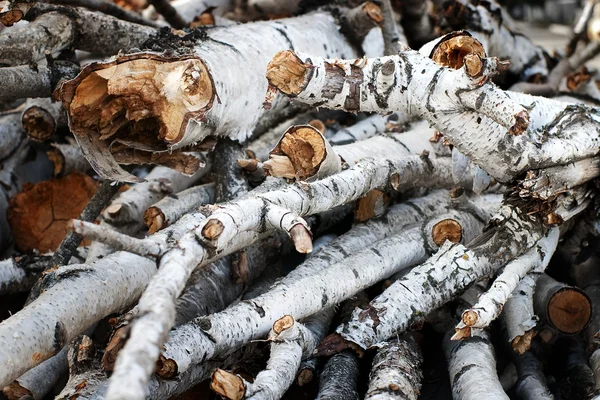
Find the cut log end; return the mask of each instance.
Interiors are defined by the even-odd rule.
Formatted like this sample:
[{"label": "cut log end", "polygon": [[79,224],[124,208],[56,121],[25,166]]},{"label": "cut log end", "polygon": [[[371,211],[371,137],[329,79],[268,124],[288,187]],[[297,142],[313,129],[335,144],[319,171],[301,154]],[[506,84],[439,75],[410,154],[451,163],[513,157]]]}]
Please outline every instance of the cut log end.
[{"label": "cut log end", "polygon": [[310,368],[303,368],[299,373],[297,378],[297,382],[298,386],[304,386],[308,384],[313,381],[314,377],[314,371]]},{"label": "cut log end", "polygon": [[272,329],[275,334],[278,335],[282,333],[284,331],[289,329],[293,326],[295,322],[294,318],[290,315],[286,315],[274,322]]},{"label": "cut log end", "polygon": [[456,220],[450,219],[444,219],[433,226],[432,231],[432,239],[438,246],[442,245],[448,240],[454,243],[459,243],[462,238],[462,226]]},{"label": "cut log end", "polygon": [[536,334],[535,330],[532,329],[519,336],[516,337],[512,340],[511,345],[515,352],[521,355],[530,349],[532,340]]},{"label": "cut log end", "polygon": [[69,112],[71,129],[77,134],[85,134],[98,131],[100,139],[119,139],[143,144],[147,148],[165,148],[165,143],[172,144],[179,142],[183,138],[188,119],[192,117],[200,118],[205,110],[209,108],[215,95],[214,87],[210,73],[202,61],[198,59],[171,60],[155,59],[148,55],[141,54],[133,56],[124,56],[116,61],[103,64],[96,64],[82,72],[79,76],[63,85],[60,90],[60,95],[66,108]]},{"label": "cut log end", "polygon": [[485,51],[481,43],[468,33],[464,32],[455,32],[447,35],[439,41],[430,54],[430,58],[435,62],[440,65],[455,69],[459,69],[467,62],[466,68],[469,75],[483,71],[483,60],[486,56]]},{"label": "cut log end", "polygon": [[22,116],[22,124],[30,139],[37,142],[44,142],[50,139],[56,130],[56,122],[54,117],[46,110],[40,107],[34,106],[25,111]]},{"label": "cut log end", "polygon": [[478,319],[478,314],[473,310],[467,310],[463,312],[462,317],[462,321],[465,325],[469,327],[473,326],[477,323]]},{"label": "cut log end", "polygon": [[307,254],[311,253],[313,249],[312,240],[312,236],[310,232],[307,227],[301,224],[297,224],[292,227],[289,233],[295,246],[296,251],[302,254]]},{"label": "cut log end", "polygon": [[566,287],[555,294],[550,300],[548,304],[548,318],[555,328],[564,333],[573,334],[580,332],[585,328],[591,319],[592,309],[590,298],[582,291],[576,288],[570,287]]},{"label": "cut log end", "polygon": [[380,215],[385,211],[385,207],[389,202],[389,197],[382,190],[374,189],[358,200],[354,217],[356,221],[361,222],[371,219]]},{"label": "cut log end", "polygon": [[216,240],[222,234],[224,230],[224,226],[222,222],[218,220],[214,219],[210,219],[205,225],[202,230],[202,234],[206,239],[211,240]]},{"label": "cut log end", "polygon": [[285,50],[276,54],[268,65],[266,75],[270,85],[276,88],[287,95],[298,95],[305,87],[309,77],[308,73],[310,65],[305,63],[291,50]]},{"label": "cut log end", "polygon": [[363,11],[368,18],[376,24],[381,24],[384,20],[384,16],[381,7],[373,2],[370,1],[363,3],[362,8]]},{"label": "cut log end", "polygon": [[210,388],[219,395],[230,400],[240,400],[244,398],[245,394],[245,387],[242,378],[224,370],[220,369],[216,369],[211,378]]},{"label": "cut log end", "polygon": [[144,213],[144,219],[145,223],[148,228],[148,233],[152,234],[156,232],[165,227],[166,219],[164,213],[158,208],[153,206],[147,209]]}]

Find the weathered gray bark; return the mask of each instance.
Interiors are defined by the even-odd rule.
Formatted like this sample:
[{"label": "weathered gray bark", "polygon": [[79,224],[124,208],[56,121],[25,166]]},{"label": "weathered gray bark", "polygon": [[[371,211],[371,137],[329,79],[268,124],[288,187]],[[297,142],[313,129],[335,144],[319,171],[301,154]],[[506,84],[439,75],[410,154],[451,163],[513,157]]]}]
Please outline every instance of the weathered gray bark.
[{"label": "weathered gray bark", "polygon": [[72,79],[79,71],[79,66],[69,61],[56,60],[50,66],[46,65],[40,65],[34,70],[28,65],[0,68],[0,82],[2,82],[4,88],[0,93],[0,100],[5,101],[23,98],[38,97],[49,97],[61,79]]}]

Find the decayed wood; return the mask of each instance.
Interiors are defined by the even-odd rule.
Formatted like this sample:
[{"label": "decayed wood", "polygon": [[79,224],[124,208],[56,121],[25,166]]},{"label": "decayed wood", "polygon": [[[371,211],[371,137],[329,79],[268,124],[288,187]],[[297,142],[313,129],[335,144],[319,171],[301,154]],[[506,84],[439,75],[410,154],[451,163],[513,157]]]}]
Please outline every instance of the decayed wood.
[{"label": "decayed wood", "polygon": [[31,140],[39,142],[43,142],[49,139],[55,133],[58,123],[58,119],[62,109],[61,104],[57,102],[52,102],[52,100],[47,98],[40,98],[36,99],[29,99],[23,111],[21,121],[24,128]]},{"label": "decayed wood", "polygon": [[[109,144],[115,140],[120,140],[128,146],[162,151],[179,148],[201,141],[210,135],[229,137],[234,140],[243,140],[249,137],[262,114],[264,94],[267,90],[267,82],[264,78],[264,70],[274,52],[283,48],[312,49],[323,55],[356,55],[355,51],[339,31],[339,27],[330,13],[321,12],[301,17],[273,22],[261,22],[218,29],[207,33],[211,40],[200,40],[189,37],[197,45],[185,49],[183,54],[161,56],[154,53],[139,53],[122,56],[105,63],[93,63],[85,67],[77,78],[61,86],[61,96],[64,106],[69,112],[69,124],[88,158],[99,174],[112,179],[131,180],[131,176],[118,166],[109,151]],[[158,130],[158,136],[143,134],[149,128]],[[245,74],[239,74],[239,65],[245,65]],[[268,113],[278,113],[276,103]],[[175,39],[166,37],[164,46]],[[179,93],[174,98],[168,93]],[[119,130],[118,138],[112,137]],[[161,46],[159,37],[156,45]],[[132,79],[133,74],[140,78]]]},{"label": "decayed wood", "polygon": [[[41,295],[26,307],[0,324],[0,336],[5,345],[0,356],[0,386],[6,386],[23,373],[60,351],[65,344],[94,322],[133,303],[139,296],[155,270],[155,264],[148,259],[123,252],[118,252],[94,263],[65,266],[51,271],[44,276]],[[19,341],[15,342],[13,334],[19,331]],[[105,284],[112,281],[111,285]]]},{"label": "decayed wood", "polygon": [[463,312],[461,322],[456,328],[457,332],[452,339],[457,339],[470,336],[474,328],[486,328],[493,320],[499,316],[505,303],[517,287],[520,281],[529,273],[543,273],[551,258],[558,243],[559,233],[557,228],[553,228],[546,236],[537,243],[535,247],[522,256],[507,264],[503,271],[494,281],[490,289],[480,296],[476,304]]},{"label": "decayed wood", "polygon": [[41,182],[37,184],[25,186],[19,193],[11,198],[8,213],[8,219],[18,248],[24,252],[30,252],[36,249],[43,253],[55,250],[60,244],[67,232],[66,225],[68,219],[76,217],[80,214],[97,189],[96,183],[86,175],[76,173],[60,178]]},{"label": "decayed wood", "polygon": [[416,400],[419,396],[423,377],[421,366],[423,359],[420,349],[414,338],[408,336],[404,336],[396,339],[385,342],[379,347],[377,353],[374,358],[369,379],[369,387],[365,395],[365,399],[373,400],[396,399]]},{"label": "decayed wood", "polygon": [[558,282],[547,275],[543,274],[538,278],[533,299],[535,312],[541,319],[560,331],[569,334],[577,333],[583,330],[589,322],[592,314],[592,306],[590,298],[580,289],[575,287],[571,287]]}]

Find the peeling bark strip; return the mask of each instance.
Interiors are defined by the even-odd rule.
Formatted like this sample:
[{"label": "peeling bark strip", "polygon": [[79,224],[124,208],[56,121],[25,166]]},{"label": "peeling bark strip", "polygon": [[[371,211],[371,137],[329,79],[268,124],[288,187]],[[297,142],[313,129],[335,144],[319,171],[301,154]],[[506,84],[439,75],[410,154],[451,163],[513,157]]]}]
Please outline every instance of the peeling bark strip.
[{"label": "peeling bark strip", "polygon": [[496,361],[493,346],[490,341],[488,333],[484,330],[473,337],[459,342],[450,340],[450,334],[444,339],[444,348],[449,369],[453,398],[468,400],[478,400],[483,398],[494,400],[510,400],[500,384],[496,370]]},{"label": "peeling bark strip", "polygon": [[543,273],[538,279],[533,299],[535,312],[542,319],[561,332],[568,334],[574,334],[583,330],[590,321],[592,313],[592,306],[590,298],[580,289],[575,287],[571,287],[557,281]]},{"label": "peeling bark strip", "polygon": [[[69,115],[69,125],[84,149],[84,153],[99,174],[108,178],[130,180],[131,176],[122,171],[110,154],[109,147],[115,141],[134,148],[157,151],[180,148],[203,140],[210,135],[229,137],[234,140],[244,140],[250,136],[263,112],[263,95],[268,89],[263,73],[268,62],[276,51],[289,48],[316,51],[318,55],[344,57],[357,55],[352,47],[339,32],[339,27],[329,13],[320,12],[292,19],[246,24],[209,31],[207,40],[189,38],[197,43],[188,53],[169,57],[151,53],[140,53],[121,56],[105,63],[93,63],[84,68],[78,77],[61,87],[61,98]],[[240,74],[239,69],[243,64],[245,73]],[[278,109],[276,103],[271,113]]]},{"label": "peeling bark strip", "polygon": [[419,396],[423,374],[421,366],[424,360],[418,345],[413,338],[409,336],[405,336],[384,343],[378,349],[372,364],[369,380],[369,387],[365,396],[365,400],[417,400]]},{"label": "peeling bark strip", "polygon": [[354,311],[353,320],[338,327],[337,331],[345,339],[365,350],[396,334],[403,332],[409,328],[417,319],[445,303],[476,281],[488,275],[531,248],[544,234],[545,229],[538,219],[525,216],[520,211],[509,206],[503,206],[488,225],[489,229],[468,245],[470,249],[460,244],[446,242],[435,255],[425,263],[413,269],[403,277],[394,283],[370,303],[369,312]]},{"label": "peeling bark strip", "polygon": [[[5,344],[0,355],[0,386],[4,387],[25,372],[58,352],[69,341],[75,337],[94,322],[112,313],[119,311],[135,302],[156,270],[155,263],[146,258],[122,252],[118,252],[91,264],[83,264],[61,267],[45,275],[42,284],[43,291],[39,297],[22,310],[0,324],[0,341]],[[15,332],[19,332],[19,341],[13,341]]]},{"label": "peeling bark strip", "polygon": [[[344,235],[304,263],[303,267],[294,270],[263,295],[255,298],[250,302],[242,302],[219,313],[197,319],[189,324],[183,325],[171,333],[170,340],[165,346],[165,357],[175,360],[179,371],[184,371],[196,362],[242,346],[250,340],[258,338],[268,332],[272,323],[285,313],[299,319],[308,316],[326,307],[330,307],[402,269],[407,268],[423,260],[436,246],[431,237],[432,228],[442,217],[438,217],[407,230],[379,241],[359,251],[354,250],[351,256],[337,246],[335,242],[344,242]],[[464,229],[466,241],[475,236],[481,228],[481,223],[468,213],[452,212],[453,217],[460,222]],[[331,262],[327,248],[335,253],[340,251],[339,260]],[[303,302],[298,302],[296,293],[302,293]],[[368,264],[370,268],[366,269],[361,267]],[[353,240],[360,240],[359,236]]]},{"label": "peeling bark strip", "polygon": [[559,235],[558,228],[554,228],[531,249],[531,250],[507,264],[503,271],[494,281],[490,289],[480,296],[476,304],[462,313],[462,321],[456,328],[457,334],[451,339],[458,339],[470,336],[473,332],[470,328],[486,328],[495,319],[499,316],[505,303],[517,287],[520,281],[529,273],[541,274],[545,270],[557,246]]},{"label": "peeling bark strip", "polygon": [[240,377],[225,371],[218,370],[214,372],[210,388],[223,397],[233,400],[245,399],[262,400],[275,400],[280,399],[293,382],[295,378],[302,359],[309,357],[325,335],[334,313],[333,307],[330,307],[308,318],[302,323],[295,322],[293,317],[286,315],[275,322],[268,338],[271,343],[271,353],[265,369],[259,373],[251,383]]},{"label": "peeling bark strip", "polygon": [[[486,79],[497,69],[498,63],[494,58],[472,59],[483,67],[483,75],[470,75],[477,70],[465,64],[459,71],[443,68],[416,52],[408,50],[399,55],[363,60],[327,60],[314,56],[299,56],[289,51],[278,53],[269,65],[267,74],[270,84],[282,92],[305,103],[322,107],[352,111],[371,111],[382,113],[393,111],[407,112],[425,118],[446,137],[466,156],[500,182],[510,182],[525,172],[573,162],[595,157],[599,148],[596,129],[600,114],[597,110],[581,105],[564,104],[550,99],[502,91]],[[323,95],[337,86],[341,87],[332,99]],[[337,72],[333,78],[327,72],[334,64]],[[358,108],[347,108],[347,100],[357,104]],[[555,171],[550,171],[546,179],[552,183]],[[358,84],[359,90],[351,93],[350,86]],[[516,159],[510,154],[520,154]]]}]

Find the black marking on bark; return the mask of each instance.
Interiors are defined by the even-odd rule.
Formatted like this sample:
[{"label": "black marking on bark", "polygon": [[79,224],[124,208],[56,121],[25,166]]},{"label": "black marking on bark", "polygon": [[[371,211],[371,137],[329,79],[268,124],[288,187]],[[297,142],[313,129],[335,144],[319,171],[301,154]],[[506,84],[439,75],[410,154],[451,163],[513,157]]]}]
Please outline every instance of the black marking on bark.
[{"label": "black marking on bark", "polygon": [[[283,28],[278,27],[274,28],[284,37],[288,44],[290,49],[293,50],[295,50],[293,43]],[[278,21],[276,21],[275,24],[278,24],[283,25]]]},{"label": "black marking on bark", "polygon": [[387,135],[385,134],[381,136],[391,139],[395,142],[399,144],[410,154],[412,153],[410,150],[403,142],[393,135]]},{"label": "black marking on bark", "polygon": [[255,310],[261,318],[264,318],[266,314],[265,313],[264,309],[261,306],[254,302],[249,302],[254,306]]},{"label": "black marking on bark", "polygon": [[337,65],[326,62],[323,64],[325,65],[326,83],[323,88],[321,92],[322,97],[328,99],[332,99],[342,91],[345,80],[345,73],[343,69]]},{"label": "black marking on bark", "polygon": [[321,303],[321,307],[325,307],[328,301],[328,297],[326,293],[323,293],[322,296]]},{"label": "black marking on bark", "polygon": [[427,110],[433,113],[436,111],[435,107],[432,105],[430,101],[438,81],[441,74],[444,70],[440,68],[439,71],[438,69],[432,78],[426,89],[426,103],[425,105]]},{"label": "black marking on bark", "polygon": [[382,254],[381,254],[375,247],[370,250],[378,256],[378,257],[383,258]]},{"label": "black marking on bark", "polygon": [[483,92],[478,95],[475,105],[475,109],[478,110],[482,107],[484,101],[487,93]]},{"label": "black marking on bark", "polygon": [[61,321],[58,321],[55,326],[53,345],[55,351],[58,352],[65,346],[68,340],[66,329],[64,325]]},{"label": "black marking on bark", "polygon": [[344,80],[348,83],[349,87],[349,92],[345,99],[344,106],[344,110],[351,112],[356,112],[360,110],[360,103],[361,91],[360,87],[363,82],[363,72],[361,68],[352,64],[350,67],[351,70],[350,75],[345,76]]},{"label": "black marking on bark", "polygon": [[475,364],[469,364],[460,369],[458,373],[454,376],[453,382],[453,386],[455,386],[461,377],[470,370],[477,367],[477,365]]},{"label": "black marking on bark", "polygon": [[60,270],[50,272],[44,276],[41,285],[41,290],[48,290],[56,284],[64,280],[75,278],[77,278],[85,274],[95,273],[95,270],[91,268],[71,268],[67,267]]}]

